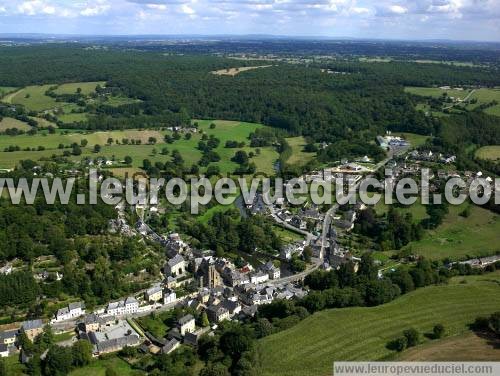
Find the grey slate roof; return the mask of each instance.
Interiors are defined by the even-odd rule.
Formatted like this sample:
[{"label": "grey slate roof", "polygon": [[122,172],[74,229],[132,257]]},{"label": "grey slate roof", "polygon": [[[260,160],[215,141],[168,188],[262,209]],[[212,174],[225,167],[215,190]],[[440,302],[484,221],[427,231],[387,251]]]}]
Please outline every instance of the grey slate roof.
[{"label": "grey slate roof", "polygon": [[178,320],[178,324],[181,325],[183,325],[187,323],[192,320],[194,320],[194,316],[190,314],[189,314],[182,317]]},{"label": "grey slate roof", "polygon": [[23,322],[22,327],[22,329],[27,330],[35,329],[44,327],[43,326],[43,324],[42,320],[38,319],[34,320],[31,320]]}]

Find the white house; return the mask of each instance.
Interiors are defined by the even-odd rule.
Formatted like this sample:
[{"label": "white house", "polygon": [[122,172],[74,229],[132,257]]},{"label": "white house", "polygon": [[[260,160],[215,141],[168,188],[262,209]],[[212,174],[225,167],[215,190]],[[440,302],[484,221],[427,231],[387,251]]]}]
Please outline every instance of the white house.
[{"label": "white house", "polygon": [[137,300],[133,297],[129,297],[125,300],[109,303],[106,309],[106,313],[109,315],[119,315],[132,314],[137,312],[139,308],[139,304]]},{"label": "white house", "polygon": [[76,303],[71,303],[66,307],[62,308],[57,311],[56,316],[54,321],[58,322],[68,320],[79,317],[85,314],[85,310],[84,303],[82,302],[74,302]]},{"label": "white house", "polygon": [[163,303],[166,304],[170,304],[176,301],[176,292],[170,289],[165,289],[164,293],[163,294]]},{"label": "white house", "polygon": [[0,357],[8,357],[9,355],[9,350],[6,344],[0,344]]},{"label": "white house", "polygon": [[250,279],[251,283],[258,284],[263,283],[269,280],[269,275],[266,273],[262,272],[259,272],[252,274]]},{"label": "white house", "polygon": [[274,280],[280,278],[280,268],[276,267],[271,260],[262,267],[262,270],[263,272],[268,274],[269,278]]},{"label": "white house", "polygon": [[189,314],[182,317],[178,320],[178,325],[180,333],[183,337],[187,332],[191,333],[195,331],[195,318],[190,314]]}]

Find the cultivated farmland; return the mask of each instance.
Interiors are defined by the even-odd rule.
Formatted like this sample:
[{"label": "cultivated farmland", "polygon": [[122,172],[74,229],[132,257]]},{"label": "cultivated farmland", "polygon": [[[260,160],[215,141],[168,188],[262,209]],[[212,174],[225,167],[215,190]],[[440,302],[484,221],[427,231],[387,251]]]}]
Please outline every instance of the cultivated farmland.
[{"label": "cultivated farmland", "polygon": [[[485,275],[480,278],[471,278],[465,277],[453,281],[449,285],[433,286],[419,289],[382,306],[349,308],[328,310],[316,313],[290,329],[268,337],[260,341],[262,357],[262,365],[261,374],[266,376],[283,375],[331,375],[333,360],[379,360],[394,356],[394,352],[386,347],[387,343],[400,336],[403,330],[413,327],[423,333],[428,333],[436,323],[444,323],[450,336],[468,332],[468,326],[478,316],[490,314],[500,309],[500,277],[498,273]],[[460,283],[463,279],[468,283]]]},{"label": "cultivated farmland", "polygon": [[489,145],[491,146],[486,146],[479,148],[476,152],[476,157],[477,157],[481,159],[498,160],[500,159],[500,145]]}]

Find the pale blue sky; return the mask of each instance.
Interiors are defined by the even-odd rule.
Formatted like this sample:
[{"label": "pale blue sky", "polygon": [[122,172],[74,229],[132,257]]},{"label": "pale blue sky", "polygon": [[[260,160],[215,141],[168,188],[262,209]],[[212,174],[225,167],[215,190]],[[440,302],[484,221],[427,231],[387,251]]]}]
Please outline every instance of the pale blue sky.
[{"label": "pale blue sky", "polygon": [[0,33],[108,34],[263,34],[373,38],[483,40],[500,41],[500,0],[381,0],[377,1],[359,0],[94,0],[90,1],[46,0],[0,0]]}]

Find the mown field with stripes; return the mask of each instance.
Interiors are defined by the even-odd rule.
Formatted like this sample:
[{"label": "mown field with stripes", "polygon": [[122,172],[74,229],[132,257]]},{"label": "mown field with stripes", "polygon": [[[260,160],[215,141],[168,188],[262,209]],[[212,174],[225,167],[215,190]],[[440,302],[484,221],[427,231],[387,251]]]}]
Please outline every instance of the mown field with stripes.
[{"label": "mown field with stripes", "polygon": [[[266,376],[283,375],[293,376],[320,375],[331,375],[333,360],[376,360],[391,359],[396,353],[385,346],[391,341],[401,335],[403,330],[413,327],[423,334],[431,332],[434,325],[440,323],[444,324],[448,336],[469,332],[469,325],[478,316],[487,315],[500,310],[500,272],[478,276],[453,278],[448,285],[432,286],[419,289],[382,306],[374,307],[361,307],[327,310],[314,314],[289,330],[267,337],[260,341],[262,357],[261,374]],[[430,340],[422,336],[424,343]]]}]

